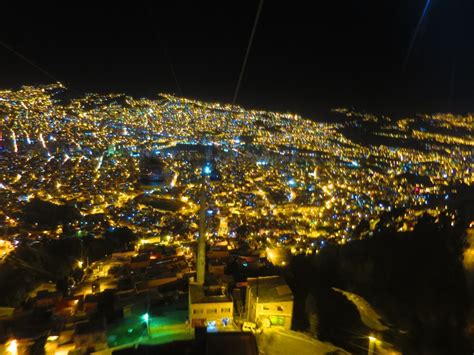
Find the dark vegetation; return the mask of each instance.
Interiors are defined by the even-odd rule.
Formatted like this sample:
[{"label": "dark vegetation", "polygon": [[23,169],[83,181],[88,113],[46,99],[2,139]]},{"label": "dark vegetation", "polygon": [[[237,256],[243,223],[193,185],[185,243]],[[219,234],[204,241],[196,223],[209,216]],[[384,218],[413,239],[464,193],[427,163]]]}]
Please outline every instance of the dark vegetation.
[{"label": "dark vegetation", "polygon": [[128,249],[131,242],[137,239],[128,228],[118,228],[113,231],[108,231],[101,237],[96,237],[89,235],[82,237],[64,237],[57,239],[48,239],[41,242],[31,243],[25,240],[13,253],[9,255],[0,269],[0,306],[18,306],[24,301],[27,294],[42,282],[54,282],[60,291],[67,293],[68,286],[81,279],[82,271],[76,267],[78,260],[88,258],[90,263],[99,260],[111,253]]},{"label": "dark vegetation", "polygon": [[465,233],[468,219],[458,215],[455,225],[451,226],[452,219],[446,215],[436,220],[428,216],[421,219],[412,232],[398,233],[392,230],[382,230],[373,237],[355,241],[343,246],[328,246],[313,257],[296,256],[292,262],[290,282],[295,294],[295,324],[297,328],[315,332],[322,341],[329,341],[354,353],[366,353],[368,344],[367,337],[371,331],[361,321],[357,309],[342,295],[331,289],[335,287],[355,293],[365,298],[379,313],[391,329],[379,335],[404,353],[413,354],[468,354],[469,345],[464,333],[468,311],[472,305],[468,293],[462,262],[462,255],[465,245]]},{"label": "dark vegetation", "polygon": [[59,224],[63,224],[75,221],[81,217],[80,213],[75,207],[68,205],[58,205],[35,198],[26,204],[23,210],[23,221],[32,224],[37,224],[43,227],[53,227]]}]

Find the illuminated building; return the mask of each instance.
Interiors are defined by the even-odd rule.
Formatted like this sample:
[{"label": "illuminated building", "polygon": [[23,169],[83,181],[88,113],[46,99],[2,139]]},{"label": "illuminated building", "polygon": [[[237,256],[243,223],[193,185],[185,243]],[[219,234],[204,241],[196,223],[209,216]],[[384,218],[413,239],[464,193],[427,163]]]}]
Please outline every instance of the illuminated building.
[{"label": "illuminated building", "polygon": [[248,278],[248,283],[246,301],[246,308],[247,320],[256,323],[260,326],[267,327],[282,327],[286,329],[291,329],[293,310],[293,294],[283,278],[279,276],[270,276],[266,277]]},{"label": "illuminated building", "polygon": [[206,286],[190,283],[189,290],[189,319],[192,327],[207,327],[208,331],[217,330],[230,324],[233,319],[233,302],[230,296],[227,294],[226,289],[220,286]]}]

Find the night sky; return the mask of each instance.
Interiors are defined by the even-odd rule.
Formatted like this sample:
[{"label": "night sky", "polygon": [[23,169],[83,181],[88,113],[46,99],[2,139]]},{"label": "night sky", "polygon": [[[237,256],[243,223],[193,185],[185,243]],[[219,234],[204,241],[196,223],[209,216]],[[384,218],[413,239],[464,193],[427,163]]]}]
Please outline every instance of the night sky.
[{"label": "night sky", "polygon": [[[315,117],[329,107],[351,105],[364,110],[400,115],[418,112],[448,111],[457,112],[474,111],[474,0],[431,0],[404,70],[403,65],[415,29],[426,4],[426,0],[292,1],[265,0],[237,102],[248,108],[262,108],[296,112]],[[231,103],[258,6],[259,0],[224,1],[156,1],[152,3],[135,1],[117,2],[108,7],[81,3],[74,6],[64,3],[58,7],[10,7],[4,4],[0,21],[0,40],[43,68],[75,91],[122,92],[138,96],[153,96],[159,92],[171,92],[189,97]],[[46,83],[52,81],[47,76],[0,45],[0,88],[14,88],[24,84]]]}]

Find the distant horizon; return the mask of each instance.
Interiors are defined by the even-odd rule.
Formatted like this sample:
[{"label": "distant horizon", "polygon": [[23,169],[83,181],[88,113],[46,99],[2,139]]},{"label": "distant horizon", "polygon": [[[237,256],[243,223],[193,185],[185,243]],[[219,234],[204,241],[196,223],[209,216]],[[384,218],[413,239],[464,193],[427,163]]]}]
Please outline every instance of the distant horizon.
[{"label": "distant horizon", "polygon": [[[425,113],[446,112],[463,114],[474,111],[474,45],[471,18],[474,11],[474,1],[399,0],[377,2],[335,1],[315,4],[302,2],[293,4],[264,2],[255,32],[236,102],[245,107],[256,107],[268,110],[297,112],[306,117],[313,117],[330,108],[343,106],[396,117]],[[203,3],[190,2],[108,6],[104,3],[90,8],[86,6],[23,6],[17,10],[10,3],[4,11],[8,14],[0,24],[0,87],[7,87],[58,80],[80,92],[124,92],[132,96],[148,97],[159,92],[171,92],[205,101],[232,102],[235,94],[260,1],[229,3],[208,1]]]},{"label": "distant horizon", "polygon": [[[241,107],[246,110],[265,111],[272,112],[297,114],[303,118],[315,120],[321,116],[330,113],[333,109],[340,108],[346,108],[363,113],[369,113],[381,116],[387,116],[394,119],[399,119],[405,117],[414,117],[418,115],[450,114],[464,116],[474,114],[474,102],[472,108],[467,108],[454,111],[435,109],[417,110],[406,108],[388,108],[374,107],[370,108],[371,104],[367,105],[351,103],[343,103],[331,105],[321,105],[312,109],[299,109],[289,102],[285,109],[285,102],[275,103],[259,103],[255,100],[249,101],[244,102],[237,101],[235,105]],[[63,85],[68,93],[75,93],[71,96],[79,96],[87,94],[97,94],[101,95],[116,94],[129,96],[134,98],[156,99],[161,94],[167,94],[182,98],[209,103],[218,103],[228,105],[232,105],[231,99],[224,101],[210,97],[194,95],[184,95],[171,91],[158,91],[153,93],[149,90],[142,90],[141,92],[136,90],[117,90],[95,87],[90,89],[71,87],[68,83],[62,82],[57,82]],[[10,87],[0,86],[0,90],[18,90],[25,86],[34,86],[32,87],[52,85],[57,83],[52,82],[29,83],[14,85]]]}]

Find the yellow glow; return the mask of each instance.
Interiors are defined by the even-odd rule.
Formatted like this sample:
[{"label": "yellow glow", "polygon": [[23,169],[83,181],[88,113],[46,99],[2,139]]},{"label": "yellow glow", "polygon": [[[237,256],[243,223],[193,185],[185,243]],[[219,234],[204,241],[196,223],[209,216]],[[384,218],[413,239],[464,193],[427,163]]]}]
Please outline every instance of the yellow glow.
[{"label": "yellow glow", "polygon": [[7,352],[7,354],[14,355],[18,354],[18,347],[17,340],[14,339],[9,342],[6,348]]},{"label": "yellow glow", "polygon": [[83,267],[83,261],[81,260],[80,259],[77,263],[78,267],[81,268]]},{"label": "yellow glow", "polygon": [[370,343],[371,342],[376,342],[377,340],[378,339],[372,336],[369,336]]}]

